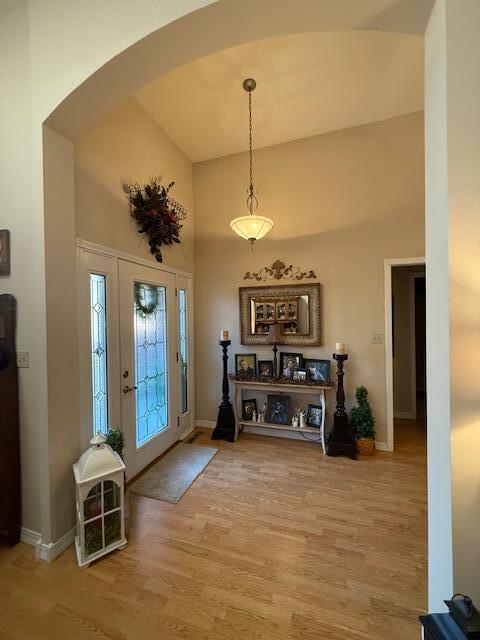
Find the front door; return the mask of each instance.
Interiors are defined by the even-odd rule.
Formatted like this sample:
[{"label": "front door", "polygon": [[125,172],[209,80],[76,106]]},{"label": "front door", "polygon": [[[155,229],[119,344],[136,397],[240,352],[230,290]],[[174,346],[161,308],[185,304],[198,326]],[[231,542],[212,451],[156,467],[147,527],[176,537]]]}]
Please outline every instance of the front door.
[{"label": "front door", "polygon": [[167,272],[143,266],[124,260],[119,260],[120,338],[121,406],[122,429],[125,436],[124,456],[129,480],[179,439],[179,408],[181,404],[179,370],[177,362],[178,322],[175,292],[175,276]]}]

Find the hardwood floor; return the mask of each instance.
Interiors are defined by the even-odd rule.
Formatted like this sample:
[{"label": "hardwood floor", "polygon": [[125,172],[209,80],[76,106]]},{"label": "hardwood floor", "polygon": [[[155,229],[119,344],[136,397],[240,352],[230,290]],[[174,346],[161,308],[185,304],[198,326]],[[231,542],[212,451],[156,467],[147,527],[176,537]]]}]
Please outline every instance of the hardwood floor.
[{"label": "hardwood floor", "polygon": [[426,610],[426,466],[424,429],[396,428],[397,450],[394,454],[382,453],[356,461],[322,456],[319,445],[251,435],[244,436],[235,444],[208,440],[208,430],[194,442],[218,446],[221,450],[177,506],[136,496],[131,497],[132,524],[127,548],[98,561],[85,570],[78,570],[72,547],[50,565],[34,561],[32,548],[21,544],[12,549],[0,549],[0,640],[23,639],[233,640],[362,639],[414,640],[420,637],[417,616]]}]

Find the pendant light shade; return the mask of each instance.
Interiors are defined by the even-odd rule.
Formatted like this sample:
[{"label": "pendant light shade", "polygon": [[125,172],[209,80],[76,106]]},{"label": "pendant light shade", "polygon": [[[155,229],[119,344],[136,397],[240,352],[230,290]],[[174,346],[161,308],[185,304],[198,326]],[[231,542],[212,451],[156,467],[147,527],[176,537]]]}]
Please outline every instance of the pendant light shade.
[{"label": "pendant light shade", "polygon": [[249,98],[249,152],[250,174],[250,180],[248,189],[247,206],[249,214],[235,218],[230,222],[230,226],[236,234],[250,242],[252,247],[255,241],[261,239],[270,231],[273,226],[273,222],[270,218],[256,214],[258,203],[253,182],[253,141],[252,112],[252,92],[256,87],[256,80],[249,78],[243,82],[243,87],[248,94]]},{"label": "pendant light shade", "polygon": [[250,241],[251,243],[262,238],[270,231],[273,226],[273,221],[267,217],[250,214],[236,218],[230,222],[230,228],[241,237]]}]

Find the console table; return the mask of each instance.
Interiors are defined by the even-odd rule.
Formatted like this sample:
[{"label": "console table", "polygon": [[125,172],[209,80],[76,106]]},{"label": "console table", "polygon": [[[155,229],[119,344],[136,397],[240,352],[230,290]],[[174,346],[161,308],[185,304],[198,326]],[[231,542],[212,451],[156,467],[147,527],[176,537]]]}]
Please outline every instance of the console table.
[{"label": "console table", "polygon": [[[323,453],[326,454],[325,437],[325,392],[329,390],[334,392],[336,387],[327,385],[323,386],[313,386],[297,384],[262,382],[243,380],[233,380],[234,390],[234,406],[236,422],[235,435],[235,440],[240,432],[245,427],[252,427],[307,434],[313,434],[320,436],[318,441],[322,444]],[[310,427],[302,428],[295,428],[290,425],[285,425],[262,422],[246,421],[242,419],[242,400],[246,391],[268,392],[280,395],[284,394],[287,395],[300,394],[312,396],[317,400],[322,407],[322,421],[320,429]]]}]

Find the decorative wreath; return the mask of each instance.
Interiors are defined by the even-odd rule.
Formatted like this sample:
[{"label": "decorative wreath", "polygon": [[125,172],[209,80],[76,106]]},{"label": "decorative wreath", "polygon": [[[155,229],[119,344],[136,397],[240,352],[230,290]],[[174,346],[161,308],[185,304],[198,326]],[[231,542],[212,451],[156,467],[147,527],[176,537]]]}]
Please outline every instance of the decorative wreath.
[{"label": "decorative wreath", "polygon": [[181,221],[185,220],[187,213],[183,206],[168,195],[175,183],[171,182],[167,187],[161,185],[159,178],[153,177],[149,183],[144,185],[137,184],[123,184],[123,190],[127,194],[131,207],[131,214],[140,227],[138,232],[147,234],[151,253],[159,263],[163,261],[161,250],[162,245],[170,246],[175,243],[181,243],[180,234],[182,227]]}]

